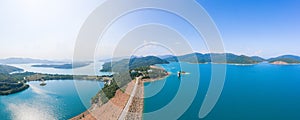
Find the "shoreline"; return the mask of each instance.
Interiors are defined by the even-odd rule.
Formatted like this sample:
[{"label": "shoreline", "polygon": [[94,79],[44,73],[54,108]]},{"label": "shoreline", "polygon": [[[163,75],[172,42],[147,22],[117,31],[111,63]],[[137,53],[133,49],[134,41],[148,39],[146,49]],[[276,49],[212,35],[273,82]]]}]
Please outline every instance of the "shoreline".
[{"label": "shoreline", "polygon": [[82,113],[71,118],[69,119],[72,120],[99,120],[97,119],[104,120],[115,120],[119,118],[119,116],[123,110],[130,96],[130,94],[133,89],[134,84],[135,80],[132,80],[127,86],[125,91],[124,92],[121,90],[120,89],[116,91],[115,96],[108,101],[107,103],[103,104],[102,103],[92,104],[90,108]]},{"label": "shoreline", "polygon": [[31,86],[25,83],[20,83],[22,82],[18,83],[10,83],[0,82],[0,86],[4,85],[7,86],[12,86],[21,85],[23,86],[15,87],[10,87],[10,89],[4,91],[0,91],[0,96],[6,96],[14,94],[19,93],[26,90]]},{"label": "shoreline", "polygon": [[[72,120],[96,120],[100,119],[107,120],[114,120],[119,119],[120,116],[119,116],[123,110],[124,109],[120,110],[120,108],[124,108],[129,98],[130,95],[127,94],[131,92],[131,91],[126,90],[123,94],[126,94],[126,101],[121,102],[124,106],[119,106],[119,108],[114,108],[117,106],[113,105],[110,105],[115,103],[118,102],[112,99],[116,98],[115,99],[119,97],[119,94],[116,93],[115,97],[114,97],[107,102],[107,103],[99,105],[97,104],[92,104],[90,108],[87,110],[69,119]],[[161,78],[153,79],[141,79],[137,87],[137,91],[130,106],[126,116],[125,119],[129,119],[129,120],[133,119],[138,120],[142,120],[143,113],[144,107],[144,83],[150,82],[154,82],[160,80],[162,80],[169,76],[169,75]],[[107,106],[109,106],[114,107],[109,109]],[[113,116],[112,113],[116,113],[114,114],[118,116]],[[119,93],[122,91],[120,90],[116,91]],[[95,114],[95,111],[102,111],[100,112],[96,112]],[[136,81],[134,79],[132,82],[131,83]],[[97,116],[97,114],[100,115],[102,116]],[[134,88],[131,86],[132,88],[128,88],[130,89]]]},{"label": "shoreline", "polygon": [[300,65],[300,63],[290,63],[282,64],[268,63],[270,62],[265,63],[263,62],[250,64],[246,64],[232,63],[212,63],[208,62],[204,63],[200,63],[186,62],[174,62],[177,63],[181,63],[196,64],[200,65],[211,64],[216,64],[217,65],[218,64],[225,65],[240,66],[249,66],[258,65],[264,63],[264,64],[277,65]]},{"label": "shoreline", "polygon": [[[92,104],[90,108],[84,112],[78,115],[71,118],[69,119],[72,120],[95,120],[99,119],[108,120],[112,120],[119,119],[121,113],[125,107],[125,105],[128,102],[131,91],[132,93],[133,88],[132,84],[136,81],[132,80],[128,85],[125,92],[121,94],[126,94],[127,97],[124,99],[128,99],[125,101],[118,101],[118,99],[115,99],[121,97],[119,96],[121,95],[116,93],[116,95],[106,103],[98,105],[99,104]],[[132,103],[130,106],[126,116],[125,119],[129,119],[142,120],[143,116],[144,104],[144,83],[157,81],[162,80],[170,76],[172,74],[169,72],[164,76],[155,78],[151,78],[141,79],[138,84],[137,86],[137,90],[133,98]],[[108,108],[107,106],[114,107],[110,105],[115,103],[116,102],[120,102],[123,106],[118,106],[120,107],[116,109],[112,108]],[[156,69],[165,70],[164,68],[156,66],[150,66],[151,68]],[[99,111],[97,112],[95,114],[95,111]],[[121,112],[120,108],[122,108]],[[99,115],[101,116],[97,116],[97,114]],[[121,91],[117,90],[119,91],[118,93]],[[114,115],[111,114],[115,113],[114,114]]]},{"label": "shoreline", "polygon": [[153,82],[163,80],[168,77],[173,73],[169,72],[168,71],[168,75],[162,77],[154,78],[147,78],[140,80],[144,83]]}]

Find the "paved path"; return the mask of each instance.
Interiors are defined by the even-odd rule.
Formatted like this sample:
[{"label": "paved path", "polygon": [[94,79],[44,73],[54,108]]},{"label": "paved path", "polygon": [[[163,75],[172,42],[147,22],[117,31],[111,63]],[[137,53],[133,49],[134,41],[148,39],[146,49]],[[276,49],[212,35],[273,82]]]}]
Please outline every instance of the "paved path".
[{"label": "paved path", "polygon": [[129,110],[131,103],[132,105],[133,97],[135,96],[139,80],[143,77],[137,77],[136,80],[134,87],[131,93],[130,97],[127,102],[127,103],[122,112],[121,115],[120,115],[118,120],[125,120],[127,114]]}]

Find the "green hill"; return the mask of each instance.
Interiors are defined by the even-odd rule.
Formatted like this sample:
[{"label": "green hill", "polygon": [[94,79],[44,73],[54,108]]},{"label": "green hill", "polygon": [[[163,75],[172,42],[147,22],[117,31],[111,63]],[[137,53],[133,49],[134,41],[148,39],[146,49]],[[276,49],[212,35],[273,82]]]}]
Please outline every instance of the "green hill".
[{"label": "green hill", "polygon": [[100,70],[103,72],[110,72],[127,71],[125,70],[130,71],[128,70],[138,68],[140,67],[144,67],[157,64],[168,64],[169,62],[160,58],[153,56],[148,56],[146,57],[134,57],[130,59],[124,59],[119,61],[109,62],[105,62],[107,63],[103,64],[103,68]]},{"label": "green hill", "polygon": [[295,63],[300,63],[300,57],[292,55],[283,55],[285,56],[281,56],[274,58],[268,59],[268,62],[271,63],[278,61],[280,61],[292,64]]},{"label": "green hill", "polygon": [[225,54],[219,53],[204,54],[198,53],[194,53],[190,54],[179,56],[177,58],[174,56],[164,59],[171,62],[175,62],[182,61],[180,62],[198,63],[211,63],[209,62],[218,63],[223,63],[240,64],[254,64],[259,63],[264,61],[264,59],[259,57],[251,57],[243,55],[237,55],[229,53],[223,53]]},{"label": "green hill", "polygon": [[22,91],[28,88],[30,86],[22,82],[20,81],[23,80],[23,76],[15,75],[10,75],[9,73],[17,71],[23,71],[22,69],[6,65],[0,65],[0,95],[6,95]]},{"label": "green hill", "polygon": [[8,74],[12,72],[19,71],[23,71],[23,69],[17,68],[12,66],[4,65],[0,65],[0,73]]}]

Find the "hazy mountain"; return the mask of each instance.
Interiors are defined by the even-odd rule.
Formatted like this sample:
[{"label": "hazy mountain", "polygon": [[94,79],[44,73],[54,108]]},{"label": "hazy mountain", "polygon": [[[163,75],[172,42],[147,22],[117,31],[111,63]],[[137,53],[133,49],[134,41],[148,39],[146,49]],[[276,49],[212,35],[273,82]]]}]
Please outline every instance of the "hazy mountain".
[{"label": "hazy mountain", "polygon": [[0,63],[5,64],[23,64],[38,63],[58,63],[58,61],[54,61],[44,60],[39,59],[25,58],[9,58],[5,59],[0,59]]},{"label": "hazy mountain", "polygon": [[63,69],[73,69],[83,67],[90,65],[91,62],[74,62],[76,63],[71,64],[73,63],[63,64],[59,64],[61,65],[55,64],[48,64],[34,65],[30,65],[33,67],[39,67],[48,68]]},{"label": "hazy mountain", "polygon": [[0,73],[7,74],[8,74],[12,72],[18,71],[22,71],[24,70],[16,67],[5,65],[0,65]]}]

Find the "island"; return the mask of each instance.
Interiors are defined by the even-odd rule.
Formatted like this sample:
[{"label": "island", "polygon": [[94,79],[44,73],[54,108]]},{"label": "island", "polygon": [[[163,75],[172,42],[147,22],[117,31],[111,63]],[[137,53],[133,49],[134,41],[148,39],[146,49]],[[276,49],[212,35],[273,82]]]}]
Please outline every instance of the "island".
[{"label": "island", "polygon": [[18,71],[22,71],[24,70],[16,67],[5,65],[0,65],[0,73],[5,74],[7,74]]},{"label": "island", "polygon": [[46,64],[36,65],[32,65],[32,67],[41,67],[48,68],[63,69],[73,69],[83,67],[90,65],[90,62],[79,62],[81,63],[66,64],[59,64],[61,65],[53,64]]},{"label": "island", "polygon": [[164,59],[170,62],[183,62],[199,64],[208,63],[229,64],[256,64],[264,61],[266,60],[262,58],[257,56],[250,57],[245,55],[237,55],[230,53],[210,53],[206,54],[196,53],[192,53],[188,54],[180,56],[170,56]]},{"label": "island", "polygon": [[273,58],[270,58],[268,61],[269,63],[279,65],[283,65],[296,64],[300,64],[300,57],[292,55],[285,55],[277,57]]}]

